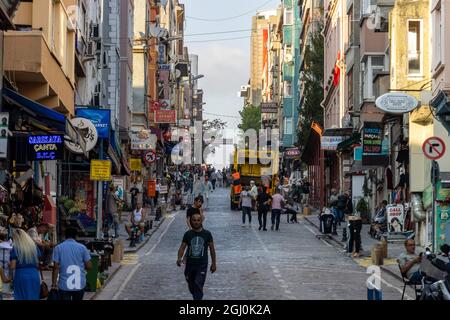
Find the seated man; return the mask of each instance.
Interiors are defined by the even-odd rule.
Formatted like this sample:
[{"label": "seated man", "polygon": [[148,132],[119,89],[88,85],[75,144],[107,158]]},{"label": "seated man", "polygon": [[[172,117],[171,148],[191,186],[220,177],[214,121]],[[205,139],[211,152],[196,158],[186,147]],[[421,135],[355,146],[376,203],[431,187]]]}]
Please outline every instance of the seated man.
[{"label": "seated man", "polygon": [[422,276],[420,271],[421,255],[415,255],[415,241],[412,239],[407,239],[405,242],[406,253],[402,253],[398,259],[399,266],[400,264],[401,273],[406,275],[407,278],[412,282],[416,284],[420,284],[421,282]]},{"label": "seated man", "polygon": [[142,234],[144,234],[145,222],[145,214],[141,204],[137,202],[136,207],[136,209],[131,213],[130,222],[125,225],[127,233],[131,237],[131,228],[135,226],[138,226],[141,233]]}]

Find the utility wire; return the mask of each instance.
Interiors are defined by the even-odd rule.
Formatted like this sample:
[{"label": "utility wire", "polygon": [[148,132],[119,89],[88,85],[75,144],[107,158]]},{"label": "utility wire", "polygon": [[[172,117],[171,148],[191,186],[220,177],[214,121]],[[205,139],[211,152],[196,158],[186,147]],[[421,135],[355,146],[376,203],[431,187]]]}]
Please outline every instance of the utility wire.
[{"label": "utility wire", "polygon": [[235,40],[249,38],[251,38],[251,36],[244,36],[242,37],[226,38],[212,39],[204,40],[186,41],[186,43],[194,43],[211,42],[224,41]]},{"label": "utility wire", "polygon": [[210,19],[194,17],[190,16],[186,16],[186,18],[188,18],[194,20],[209,22],[216,22],[230,20],[238,18],[254,12],[260,9],[271,2],[275,1],[273,0],[268,0],[258,7],[254,9],[235,16],[228,17],[224,18],[220,18]]},{"label": "utility wire", "polygon": [[227,115],[219,114],[211,113],[207,112],[203,112],[203,114],[215,116],[223,117],[234,118],[239,119],[242,117],[236,116]]}]

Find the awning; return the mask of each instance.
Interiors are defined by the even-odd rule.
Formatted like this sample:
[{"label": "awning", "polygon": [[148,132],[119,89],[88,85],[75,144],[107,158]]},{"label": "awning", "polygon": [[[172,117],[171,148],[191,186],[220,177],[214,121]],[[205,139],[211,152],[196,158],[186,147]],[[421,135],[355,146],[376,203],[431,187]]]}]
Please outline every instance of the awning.
[{"label": "awning", "polygon": [[352,150],[355,145],[359,145],[361,142],[361,134],[358,132],[354,132],[351,137],[345,140],[338,144],[337,149],[338,150]]},{"label": "awning", "polygon": [[131,174],[131,169],[127,159],[125,157],[123,153],[121,157],[122,162],[121,175],[126,175],[130,176]]},{"label": "awning", "polygon": [[67,135],[68,138],[73,142],[79,144],[84,152],[85,156],[87,156],[85,141],[81,135],[73,126],[68,118],[64,115],[54,110],[36,102],[24,96],[13,90],[7,88],[3,88],[3,97],[12,105],[14,105],[30,115],[38,121],[47,125],[50,129],[54,129]]}]

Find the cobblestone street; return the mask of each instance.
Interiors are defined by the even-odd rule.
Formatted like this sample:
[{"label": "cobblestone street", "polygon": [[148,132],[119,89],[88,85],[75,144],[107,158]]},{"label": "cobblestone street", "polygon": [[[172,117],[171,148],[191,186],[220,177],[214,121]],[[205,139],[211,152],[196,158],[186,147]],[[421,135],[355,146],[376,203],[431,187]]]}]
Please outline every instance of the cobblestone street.
[{"label": "cobblestone street", "polygon": [[[310,299],[331,300],[366,299],[367,295],[365,284],[367,277],[366,271],[339,249],[315,237],[316,231],[300,217],[299,224],[287,224],[285,215],[281,219],[280,231],[268,231],[258,231],[257,216],[253,214],[252,227],[241,227],[241,213],[229,210],[229,189],[219,189],[212,194],[204,227],[212,232],[216,246],[218,271],[214,274],[208,273],[205,288],[205,299]],[[184,232],[186,231],[185,212],[180,211],[168,217],[146,245],[135,254],[128,254],[121,269],[105,288],[97,295],[95,299],[191,299],[183,273],[184,267],[176,267],[177,251]],[[383,299],[400,300],[402,283],[383,271],[382,276]]]}]

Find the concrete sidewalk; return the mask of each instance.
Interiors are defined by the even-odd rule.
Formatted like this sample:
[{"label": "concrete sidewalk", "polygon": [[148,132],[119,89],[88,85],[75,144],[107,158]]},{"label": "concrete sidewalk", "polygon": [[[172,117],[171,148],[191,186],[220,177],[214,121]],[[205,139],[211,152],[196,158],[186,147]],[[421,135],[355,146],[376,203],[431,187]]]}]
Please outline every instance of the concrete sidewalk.
[{"label": "concrete sidewalk", "polygon": [[[396,259],[403,252],[405,252],[403,241],[390,242],[388,244],[388,257],[384,259],[384,264],[380,266],[381,269],[389,273],[402,282],[402,279]],[[372,264],[371,250],[375,245],[381,242],[369,236],[370,224],[363,224],[361,232],[361,236],[362,250],[361,249],[362,256],[358,258],[353,258],[355,262],[364,267],[367,267]],[[331,241],[339,248],[346,250],[348,243],[342,241],[343,229],[347,227],[347,239],[349,234],[347,226],[349,222],[342,222],[340,226],[337,226],[337,230],[338,235],[330,235],[329,241]],[[318,212],[313,212],[313,214],[308,216],[303,216],[304,219],[319,230],[320,224]],[[422,252],[425,248],[417,247],[417,252]]]}]

